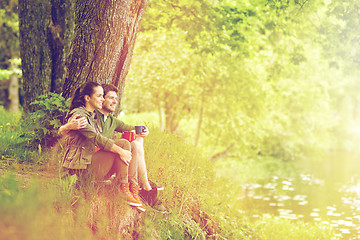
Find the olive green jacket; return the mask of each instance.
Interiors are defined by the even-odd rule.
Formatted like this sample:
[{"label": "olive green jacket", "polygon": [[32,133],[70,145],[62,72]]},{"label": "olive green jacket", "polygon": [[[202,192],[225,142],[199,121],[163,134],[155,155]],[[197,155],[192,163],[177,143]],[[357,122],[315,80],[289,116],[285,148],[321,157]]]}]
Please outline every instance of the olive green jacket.
[{"label": "olive green jacket", "polygon": [[95,151],[96,147],[109,151],[112,147],[114,143],[113,140],[102,136],[102,132],[101,125],[99,119],[96,114],[88,111],[84,107],[80,107],[74,109],[69,113],[67,117],[70,121],[72,117],[77,115],[81,117],[86,117],[88,121],[87,127],[77,130],[70,130],[68,134],[65,136],[64,143],[64,154],[62,162],[62,166],[66,168],[73,169],[86,169],[89,164],[91,164],[91,158]]},{"label": "olive green jacket", "polygon": [[121,133],[125,131],[130,131],[134,129],[134,126],[132,125],[126,124],[122,121],[115,117],[111,114],[109,114],[107,119],[108,120],[104,121],[104,116],[100,111],[96,110],[95,111],[99,117],[101,123],[102,131],[102,135],[106,137],[111,138],[113,137],[115,131]]}]

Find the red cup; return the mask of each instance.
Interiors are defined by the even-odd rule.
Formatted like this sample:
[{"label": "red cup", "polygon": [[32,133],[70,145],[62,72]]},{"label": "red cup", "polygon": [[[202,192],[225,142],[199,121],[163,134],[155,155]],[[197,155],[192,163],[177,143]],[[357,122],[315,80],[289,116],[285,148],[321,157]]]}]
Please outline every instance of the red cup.
[{"label": "red cup", "polygon": [[130,142],[134,141],[136,138],[136,137],[135,133],[130,131],[125,131],[127,132],[123,132],[122,137],[123,138],[129,141]]}]

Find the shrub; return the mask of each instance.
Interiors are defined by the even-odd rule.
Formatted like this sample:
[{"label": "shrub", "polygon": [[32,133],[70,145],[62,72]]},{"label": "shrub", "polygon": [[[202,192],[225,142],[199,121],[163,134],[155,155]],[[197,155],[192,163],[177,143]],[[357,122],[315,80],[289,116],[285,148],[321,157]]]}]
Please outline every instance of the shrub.
[{"label": "shrub", "polygon": [[31,105],[35,105],[35,111],[28,114],[25,118],[23,122],[23,126],[24,133],[22,136],[27,143],[33,147],[38,147],[38,144],[40,144],[47,147],[53,145],[57,138],[58,134],[57,135],[58,129],[64,122],[64,119],[68,109],[70,101],[65,99],[61,94],[52,93],[50,92],[48,96],[43,95],[39,97],[39,99],[31,103]]},{"label": "shrub", "polygon": [[42,157],[43,149],[47,149],[57,141],[58,133],[58,129],[64,121],[64,118],[69,106],[69,100],[64,99],[61,94],[49,93],[48,97],[43,95],[30,104],[36,106],[34,112],[24,115],[20,122],[14,125],[12,131],[11,141],[5,153],[10,156],[14,156],[19,161],[28,161],[35,160],[38,162]]},{"label": "shrub", "polygon": [[32,161],[41,162],[42,160],[47,161],[47,155],[42,153],[47,152],[47,149],[56,143],[58,136],[58,129],[64,121],[65,114],[68,110],[69,100],[65,100],[61,95],[54,93],[49,93],[49,96],[41,96],[35,101],[30,104],[35,106],[35,112],[24,114],[21,119],[21,114],[15,114],[8,112],[3,109],[0,109],[0,130],[1,136],[0,138],[1,154],[6,156],[7,159],[14,158],[20,162],[26,161],[28,162]]}]

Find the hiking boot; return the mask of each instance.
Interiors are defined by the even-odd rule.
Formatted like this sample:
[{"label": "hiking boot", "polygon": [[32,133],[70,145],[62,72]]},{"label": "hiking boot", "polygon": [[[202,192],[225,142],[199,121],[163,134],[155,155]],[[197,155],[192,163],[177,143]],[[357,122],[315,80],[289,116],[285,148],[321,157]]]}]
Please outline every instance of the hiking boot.
[{"label": "hiking boot", "polygon": [[137,206],[139,207],[135,207],[141,212],[145,212],[147,210],[143,207],[145,206]]},{"label": "hiking boot", "polygon": [[132,206],[138,207],[142,205],[141,202],[134,198],[133,194],[130,192],[129,187],[129,183],[121,183],[120,186],[120,190],[125,200],[126,201]]},{"label": "hiking boot", "polygon": [[141,200],[139,196],[139,185],[131,183],[130,182],[129,189],[134,198],[135,199],[139,202],[141,202]]},{"label": "hiking boot", "polygon": [[166,213],[167,211],[167,210],[163,204],[162,205],[162,201],[157,198],[156,199],[156,200],[153,205],[152,208],[157,211],[162,213]]},{"label": "hiking boot", "polygon": [[150,205],[150,204],[153,200],[154,199],[157,197],[157,190],[156,188],[152,188],[152,189],[148,191],[144,189],[142,189],[139,191],[139,195],[143,201],[144,201]]},{"label": "hiking boot", "polygon": [[164,190],[164,187],[161,185],[159,185],[155,183],[150,180],[148,180],[150,185],[152,188],[156,188],[158,192],[159,191]]},{"label": "hiking boot", "polygon": [[139,195],[149,206],[155,210],[160,211],[158,212],[164,213],[167,211],[165,207],[163,206],[161,201],[157,198],[157,188],[154,188],[148,191],[143,189],[141,191],[140,189]]}]

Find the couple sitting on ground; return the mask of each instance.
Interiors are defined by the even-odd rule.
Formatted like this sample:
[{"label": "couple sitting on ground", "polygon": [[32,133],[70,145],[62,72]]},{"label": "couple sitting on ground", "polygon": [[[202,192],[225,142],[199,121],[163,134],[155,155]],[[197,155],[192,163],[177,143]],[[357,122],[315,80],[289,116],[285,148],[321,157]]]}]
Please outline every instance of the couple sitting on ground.
[{"label": "couple sitting on ground", "polygon": [[71,175],[75,174],[82,178],[85,176],[89,176],[97,181],[109,180],[114,176],[113,184],[119,184],[119,188],[125,200],[132,206],[136,207],[141,211],[146,211],[141,202],[140,197],[153,208],[164,213],[166,210],[157,196],[157,191],[164,189],[150,181],[147,176],[143,145],[143,138],[149,134],[148,130],[145,126],[142,133],[136,136],[135,140],[131,142],[125,139],[112,139],[115,132],[133,131],[135,127],[127,124],[112,116],[117,104],[117,89],[114,85],[108,84],[101,85],[94,82],[89,82],[75,90],[70,105],[69,112],[66,118],[68,122],[59,129],[60,134],[65,136],[65,154],[62,160],[62,168]]}]

